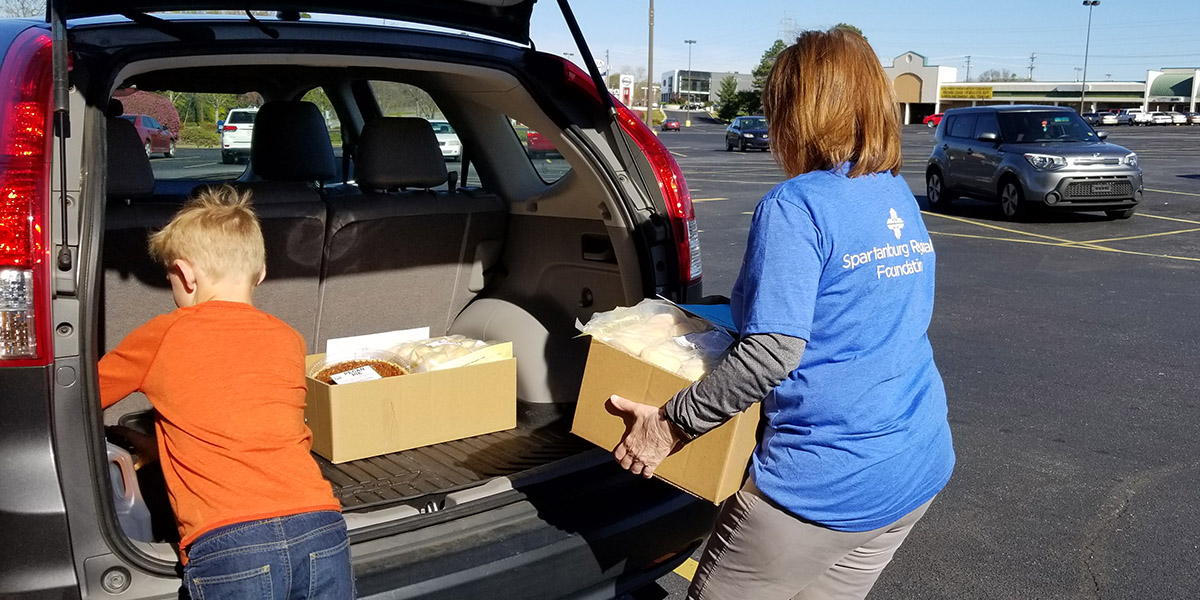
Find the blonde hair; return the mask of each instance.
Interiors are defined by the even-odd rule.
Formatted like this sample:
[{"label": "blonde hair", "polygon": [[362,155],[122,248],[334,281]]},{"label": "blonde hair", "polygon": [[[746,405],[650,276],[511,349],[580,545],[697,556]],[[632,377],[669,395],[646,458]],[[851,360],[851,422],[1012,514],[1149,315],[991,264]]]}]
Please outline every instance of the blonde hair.
[{"label": "blonde hair", "polygon": [[888,171],[897,175],[901,165],[899,116],[893,88],[872,48],[862,36],[850,30],[836,27],[827,31],[808,31],[801,34],[795,43],[781,52],[769,74],[763,93],[764,114],[767,118],[773,156],[790,178],[811,171],[831,169],[849,163],[849,177]]},{"label": "blonde hair", "polygon": [[169,269],[177,258],[185,260],[202,270],[216,281],[241,279],[255,284],[265,265],[265,245],[259,222],[249,203],[251,193],[226,185],[207,187],[194,194],[165,227],[149,236],[149,250],[152,257]]}]

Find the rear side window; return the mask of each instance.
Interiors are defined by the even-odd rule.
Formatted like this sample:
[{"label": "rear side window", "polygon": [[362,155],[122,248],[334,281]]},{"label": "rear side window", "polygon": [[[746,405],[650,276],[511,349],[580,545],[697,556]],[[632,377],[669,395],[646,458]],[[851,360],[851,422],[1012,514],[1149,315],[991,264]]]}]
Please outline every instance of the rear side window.
[{"label": "rear side window", "polygon": [[950,137],[970,139],[975,128],[976,119],[976,115],[959,115],[951,118],[948,128],[948,134]]},{"label": "rear side window", "polygon": [[521,142],[532,165],[545,183],[552,183],[557,181],[570,171],[570,165],[561,155],[548,137],[518,121],[510,118],[509,120],[515,134]]}]

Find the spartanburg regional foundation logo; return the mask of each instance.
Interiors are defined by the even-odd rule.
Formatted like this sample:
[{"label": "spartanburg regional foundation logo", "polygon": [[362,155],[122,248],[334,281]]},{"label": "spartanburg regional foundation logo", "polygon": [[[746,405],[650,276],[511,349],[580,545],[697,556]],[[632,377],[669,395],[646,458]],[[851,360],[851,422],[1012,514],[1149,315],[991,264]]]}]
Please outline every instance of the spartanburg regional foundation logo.
[{"label": "spartanburg regional foundation logo", "polygon": [[896,239],[900,239],[902,230],[904,226],[904,222],[897,214],[894,208],[890,209],[890,216],[886,223],[887,227],[892,230],[895,235]]}]

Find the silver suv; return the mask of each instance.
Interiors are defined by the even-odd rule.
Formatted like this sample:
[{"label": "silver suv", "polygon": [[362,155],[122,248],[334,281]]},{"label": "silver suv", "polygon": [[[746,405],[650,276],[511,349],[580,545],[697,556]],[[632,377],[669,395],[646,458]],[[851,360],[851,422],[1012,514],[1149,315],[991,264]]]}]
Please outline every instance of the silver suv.
[{"label": "silver suv", "polygon": [[1107,132],[1096,132],[1072,109],[1047,106],[1013,106],[958,108],[947,112],[935,135],[935,146],[929,159],[926,172],[927,198],[931,209],[944,210],[957,196],[964,195],[999,201],[1004,217],[1015,219],[1024,216],[1034,207],[1079,211],[1104,211],[1110,218],[1131,218],[1143,194],[1142,176],[1136,154],[1123,147],[1104,142]]}]

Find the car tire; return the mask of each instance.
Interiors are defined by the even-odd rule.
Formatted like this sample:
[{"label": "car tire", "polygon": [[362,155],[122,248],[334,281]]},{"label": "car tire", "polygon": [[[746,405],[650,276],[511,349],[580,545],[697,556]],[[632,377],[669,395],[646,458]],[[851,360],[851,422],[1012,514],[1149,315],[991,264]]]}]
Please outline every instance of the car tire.
[{"label": "car tire", "polygon": [[1110,219],[1119,220],[1129,219],[1134,215],[1136,208],[1128,208],[1130,209],[1116,210],[1106,210],[1105,213]]},{"label": "car tire", "polygon": [[733,149],[732,143],[727,138],[725,144],[725,151],[730,153]]},{"label": "car tire", "polygon": [[931,129],[935,128],[936,124],[931,120],[926,122],[927,127]]},{"label": "car tire", "polygon": [[940,212],[945,211],[957,197],[946,189],[944,177],[942,173],[939,169],[934,168],[928,171],[926,177],[927,188],[926,193],[927,202],[931,210]]},{"label": "car tire", "polygon": [[176,150],[176,142],[173,138],[169,143],[168,150],[163,154],[167,158],[173,158],[175,154]]},{"label": "car tire", "polygon": [[151,142],[147,140],[144,145],[145,152],[148,158],[152,155],[152,147]]},{"label": "car tire", "polygon": [[1002,214],[1009,220],[1020,220],[1027,216],[1029,207],[1025,199],[1024,193],[1020,184],[1016,179],[1010,177],[1002,182],[999,195],[1001,210]]},{"label": "car tire", "polygon": [[738,151],[743,153],[746,152],[746,146],[744,140],[739,140],[738,145]]},{"label": "car tire", "polygon": [[227,153],[222,153],[222,163],[227,165],[234,163],[234,157]]}]

